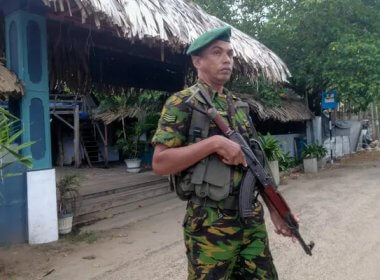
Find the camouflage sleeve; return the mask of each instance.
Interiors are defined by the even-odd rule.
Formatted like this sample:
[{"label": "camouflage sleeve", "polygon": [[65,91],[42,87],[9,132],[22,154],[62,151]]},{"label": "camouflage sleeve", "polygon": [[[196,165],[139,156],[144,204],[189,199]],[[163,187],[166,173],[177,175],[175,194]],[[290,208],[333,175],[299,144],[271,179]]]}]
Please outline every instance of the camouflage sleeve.
[{"label": "camouflage sleeve", "polygon": [[160,120],[159,120],[157,129],[153,137],[152,142],[153,145],[160,143],[165,145],[171,148],[176,147],[183,146],[187,141],[190,111],[188,107],[184,103],[187,96],[186,91],[176,93],[169,97],[164,106],[162,110]]}]

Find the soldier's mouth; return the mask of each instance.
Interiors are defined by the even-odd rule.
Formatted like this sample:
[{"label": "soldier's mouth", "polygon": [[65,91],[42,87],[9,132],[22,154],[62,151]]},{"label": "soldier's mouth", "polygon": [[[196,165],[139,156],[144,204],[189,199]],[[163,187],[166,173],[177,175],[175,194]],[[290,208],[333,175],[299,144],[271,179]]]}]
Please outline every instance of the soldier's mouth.
[{"label": "soldier's mouth", "polygon": [[221,72],[228,73],[229,73],[233,70],[232,69],[228,68],[223,68],[222,67]]}]

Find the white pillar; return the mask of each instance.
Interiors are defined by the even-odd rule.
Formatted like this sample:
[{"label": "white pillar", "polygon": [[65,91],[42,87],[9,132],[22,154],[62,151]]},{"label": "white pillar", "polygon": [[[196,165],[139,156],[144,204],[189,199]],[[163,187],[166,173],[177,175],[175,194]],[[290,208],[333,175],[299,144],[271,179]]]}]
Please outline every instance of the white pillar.
[{"label": "white pillar", "polygon": [[27,181],[28,225],[28,234],[29,244],[40,244],[52,242],[58,240],[57,202],[56,196],[56,192],[55,169],[46,169],[48,170],[33,171],[27,172]]}]

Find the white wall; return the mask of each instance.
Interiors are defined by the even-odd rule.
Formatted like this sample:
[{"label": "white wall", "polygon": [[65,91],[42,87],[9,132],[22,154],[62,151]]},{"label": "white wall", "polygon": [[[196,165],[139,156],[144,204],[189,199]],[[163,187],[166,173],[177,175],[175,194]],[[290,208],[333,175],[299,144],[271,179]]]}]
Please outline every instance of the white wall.
[{"label": "white wall", "polygon": [[58,229],[57,208],[55,172],[55,169],[46,169],[48,170],[31,171],[27,172],[27,192],[28,226],[28,235],[30,244],[39,244],[51,242],[58,240]]},{"label": "white wall", "polygon": [[328,157],[330,157],[330,146],[332,146],[333,156],[334,158],[338,158],[347,155],[351,153],[350,145],[351,145],[349,136],[335,136],[337,137],[333,137],[331,143],[333,145],[330,145],[330,139],[326,139],[324,142],[323,146],[328,150]]}]

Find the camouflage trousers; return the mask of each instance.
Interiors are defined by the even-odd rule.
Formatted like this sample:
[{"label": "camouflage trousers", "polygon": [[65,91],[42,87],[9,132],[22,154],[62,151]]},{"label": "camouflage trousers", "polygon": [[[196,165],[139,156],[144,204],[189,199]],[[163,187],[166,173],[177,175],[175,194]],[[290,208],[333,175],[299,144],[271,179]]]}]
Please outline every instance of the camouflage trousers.
[{"label": "camouflage trousers", "polygon": [[259,202],[254,210],[255,217],[250,225],[243,224],[238,216],[238,211],[230,210],[223,210],[199,205],[189,202],[183,224],[184,228],[184,237],[188,262],[188,280],[198,279],[207,280],[231,279],[258,280],[277,280],[278,278],[269,248],[267,233],[263,216],[263,207]]}]

